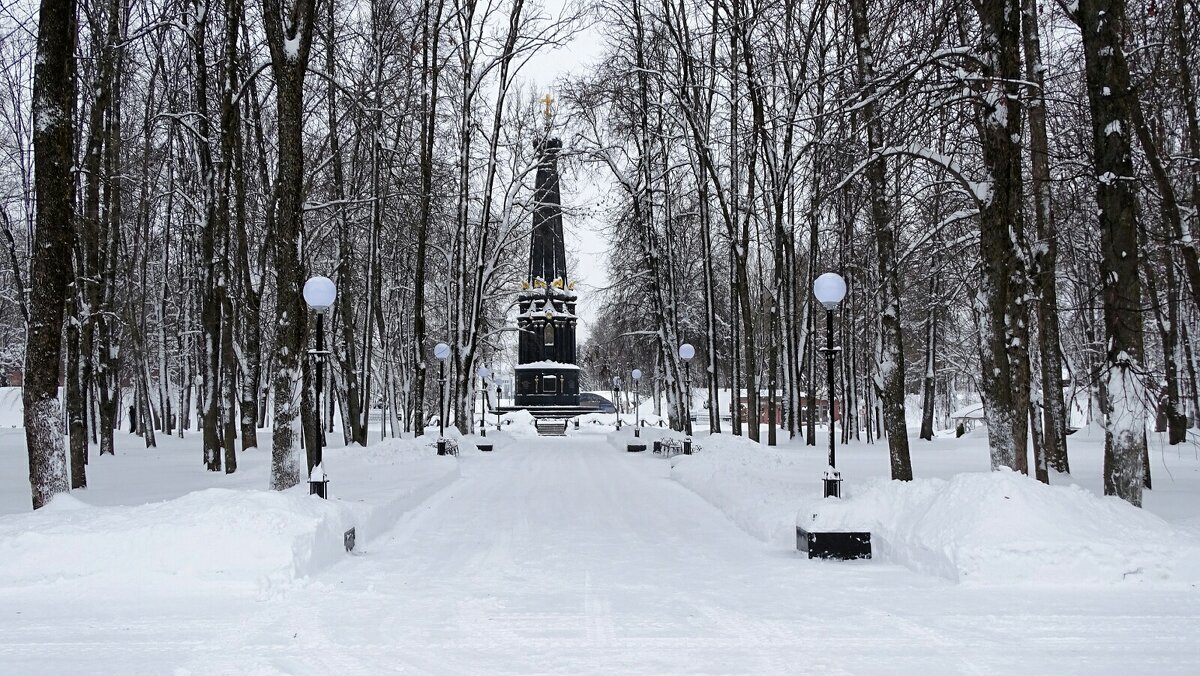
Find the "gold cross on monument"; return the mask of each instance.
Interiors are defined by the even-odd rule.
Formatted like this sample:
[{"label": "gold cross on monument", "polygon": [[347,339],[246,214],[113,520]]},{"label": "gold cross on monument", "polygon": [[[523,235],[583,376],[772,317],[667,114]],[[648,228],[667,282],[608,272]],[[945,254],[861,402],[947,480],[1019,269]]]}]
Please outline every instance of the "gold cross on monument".
[{"label": "gold cross on monument", "polygon": [[544,116],[548,120],[552,117],[551,109],[551,105],[554,100],[548,93],[542,100],[545,106]]}]

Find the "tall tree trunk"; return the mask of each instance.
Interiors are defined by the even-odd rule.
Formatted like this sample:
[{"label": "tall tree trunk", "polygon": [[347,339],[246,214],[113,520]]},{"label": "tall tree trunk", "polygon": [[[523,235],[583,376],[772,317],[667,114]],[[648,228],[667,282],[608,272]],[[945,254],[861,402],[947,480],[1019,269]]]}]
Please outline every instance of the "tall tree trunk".
[{"label": "tall tree trunk", "polygon": [[1087,89],[1091,113],[1101,241],[1100,273],[1106,334],[1106,422],[1104,472],[1104,494],[1118,496],[1136,506],[1141,506],[1144,474],[1143,455],[1147,452],[1145,390],[1143,379],[1143,323],[1141,309],[1136,185],[1128,133],[1137,104],[1125,58],[1123,37],[1127,31],[1124,0],[1079,0],[1077,17],[1083,40]]},{"label": "tall tree trunk", "polygon": [[1028,274],[1024,251],[1022,155],[1020,141],[1022,135],[1020,29],[1020,0],[998,0],[978,5],[983,32],[979,53],[984,81],[981,108],[977,122],[984,164],[990,178],[990,193],[981,206],[980,255],[984,272],[974,305],[979,325],[982,375],[981,387],[987,424],[992,469],[1007,467],[1028,474],[1027,440],[1030,367],[1028,351],[1029,313],[1027,299]]},{"label": "tall tree trunk", "polygon": [[74,213],[74,155],[76,3],[72,0],[41,0],[33,88],[33,133],[36,205],[36,225],[29,282],[30,296],[22,397],[33,509],[41,508],[56,494],[68,492],[67,461],[63,446],[58,395],[63,317],[71,268],[62,262],[70,260]]},{"label": "tall tree trunk", "polygon": [[273,246],[273,258],[276,280],[276,325],[274,359],[274,409],[271,487],[275,490],[284,490],[300,482],[304,468],[300,454],[301,424],[314,417],[310,390],[302,387],[303,356],[308,336],[308,313],[301,294],[305,271],[300,256],[303,243],[303,202],[304,198],[303,129],[304,117],[303,86],[312,40],[315,0],[296,0],[285,12],[280,0],[263,0],[264,21],[276,83],[277,128],[279,153],[277,167]]},{"label": "tall tree trunk", "polygon": [[426,342],[425,305],[426,243],[432,218],[432,197],[433,155],[436,132],[439,76],[440,76],[439,47],[444,0],[424,0],[422,15],[422,103],[420,168],[421,182],[420,210],[416,232],[415,275],[413,306],[413,361],[415,366],[414,399],[414,414],[410,421],[416,434],[423,434],[425,422],[424,403],[426,384]]},{"label": "tall tree trunk", "polygon": [[934,435],[934,406],[936,395],[936,364],[938,324],[937,319],[937,278],[936,274],[930,279],[929,290],[929,298],[930,306],[927,311],[926,328],[926,344],[925,367],[922,389],[922,421],[920,433],[920,438],[926,440],[932,440]]},{"label": "tall tree trunk", "polygon": [[[877,384],[888,441],[892,479],[906,481],[913,479],[904,408],[904,364],[898,276],[900,272],[895,250],[895,234],[886,195],[885,162],[882,158],[868,165],[866,172],[870,193],[870,210],[879,280],[880,331],[879,336],[879,375]],[[869,155],[876,155],[884,147],[883,126],[874,102],[876,91],[866,0],[851,0],[851,13],[857,53],[859,78],[865,100],[864,113]]]},{"label": "tall tree trunk", "polygon": [[87,487],[86,472],[88,441],[86,420],[87,414],[87,401],[86,390],[82,382],[81,355],[81,330],[78,322],[73,318],[67,322],[66,332],[67,348],[66,371],[66,396],[67,420],[69,432],[69,451],[71,470],[71,489],[80,489]]},{"label": "tall tree trunk", "polygon": [[[364,447],[367,443],[367,427],[362,412],[363,405],[357,361],[354,312],[355,304],[345,300],[353,285],[353,246],[349,218],[345,206],[339,206],[336,213],[338,237],[338,264],[336,279],[343,302],[338,303],[342,340],[339,350],[336,339],[332,341],[340,372],[338,380],[344,392],[343,413],[342,417],[347,444],[356,443]],[[337,89],[333,79],[336,71],[334,1],[327,2],[328,35],[326,39],[326,71],[329,77],[326,94],[328,110],[328,123],[333,181],[334,200],[345,200],[345,181],[338,120]],[[378,194],[373,197],[376,202],[381,202],[383,198]]]},{"label": "tall tree trunk", "polygon": [[196,125],[197,135],[196,144],[203,195],[200,218],[201,318],[201,339],[199,347],[201,428],[203,435],[203,460],[208,471],[221,471],[223,446],[219,406],[222,394],[221,375],[221,310],[219,284],[221,262],[217,248],[223,222],[229,215],[218,203],[221,179],[213,158],[213,136],[209,122],[208,71],[205,36],[208,32],[210,12],[209,0],[193,0],[190,14],[195,73]]},{"label": "tall tree trunk", "polygon": [[1037,7],[1037,0],[1022,0],[1022,28],[1026,78],[1032,86],[1027,107],[1029,130],[1034,223],[1038,244],[1034,249],[1032,279],[1038,293],[1038,347],[1041,360],[1040,374],[1043,404],[1043,453],[1049,467],[1060,473],[1069,473],[1067,449],[1067,417],[1061,382],[1063,368],[1057,298],[1057,236],[1051,212],[1049,150],[1046,123],[1044,63],[1041,54]]}]

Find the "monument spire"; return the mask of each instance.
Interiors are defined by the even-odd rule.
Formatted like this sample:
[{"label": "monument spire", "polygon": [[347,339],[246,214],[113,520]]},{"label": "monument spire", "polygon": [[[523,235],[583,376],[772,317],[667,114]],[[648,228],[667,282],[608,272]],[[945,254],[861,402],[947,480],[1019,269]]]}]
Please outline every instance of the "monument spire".
[{"label": "monument spire", "polygon": [[576,364],[576,295],[567,279],[566,260],[560,199],[560,182],[557,161],[562,145],[559,139],[550,136],[553,98],[547,94],[543,99],[546,128],[543,136],[533,144],[538,161],[534,191],[528,281],[523,284],[518,300],[519,355],[516,370],[515,404],[540,416],[563,415],[579,406],[579,368]]},{"label": "monument spire", "polygon": [[565,286],[567,276],[564,238],[563,234],[557,157],[562,144],[558,138],[547,137],[535,143],[535,150],[539,156],[533,200],[534,204],[529,270],[529,283],[533,286],[539,279],[548,285],[559,279]]}]

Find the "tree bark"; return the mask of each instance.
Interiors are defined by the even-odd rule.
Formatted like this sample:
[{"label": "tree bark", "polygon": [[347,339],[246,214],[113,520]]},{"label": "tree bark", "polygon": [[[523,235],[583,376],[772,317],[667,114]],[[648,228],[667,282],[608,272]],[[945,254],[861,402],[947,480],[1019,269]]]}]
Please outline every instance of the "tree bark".
[{"label": "tree bark", "polygon": [[1128,135],[1137,104],[1125,58],[1123,36],[1127,30],[1124,0],[1079,0],[1077,16],[1083,39],[1087,92],[1091,111],[1101,246],[1100,273],[1107,347],[1105,379],[1106,401],[1103,407],[1106,418],[1104,473],[1104,494],[1116,496],[1141,507],[1144,475],[1143,455],[1147,452],[1145,390],[1143,378],[1143,323],[1141,309],[1140,255],[1138,241],[1136,181]]},{"label": "tree bark", "polygon": [[1045,68],[1041,53],[1036,0],[1022,0],[1022,28],[1026,78],[1031,84],[1028,107],[1033,213],[1038,246],[1034,248],[1032,279],[1038,294],[1038,348],[1041,359],[1040,373],[1043,404],[1043,454],[1048,466],[1061,473],[1069,473],[1067,446],[1067,413],[1061,385],[1063,366],[1057,296],[1057,235],[1051,207],[1049,157],[1049,146],[1046,125],[1045,90]]},{"label": "tree bark", "polygon": [[36,219],[30,277],[30,298],[22,396],[33,509],[41,508],[56,494],[69,492],[68,471],[59,419],[58,389],[60,378],[61,339],[70,267],[62,263],[70,259],[74,214],[74,152],[76,3],[72,0],[42,0],[40,7],[33,91],[33,133],[36,206]]},{"label": "tree bark", "polygon": [[980,259],[984,270],[974,305],[979,325],[982,374],[981,387],[988,432],[992,470],[1007,467],[1028,474],[1027,442],[1030,369],[1028,350],[1029,310],[1026,304],[1028,279],[1024,249],[1022,156],[1020,142],[1022,136],[1020,30],[1019,0],[999,0],[978,5],[983,32],[979,53],[984,81],[978,127],[984,164],[990,179],[990,192],[981,205]]},{"label": "tree bark", "polygon": [[303,358],[308,336],[308,313],[301,295],[305,268],[300,256],[303,243],[304,158],[303,153],[303,84],[312,41],[315,0],[297,0],[285,13],[280,0],[263,0],[264,24],[270,50],[272,68],[276,81],[276,105],[279,154],[277,168],[272,240],[276,285],[276,328],[273,364],[274,407],[271,488],[282,491],[301,482],[303,467],[300,454],[301,424],[315,418],[310,388],[302,388]]},{"label": "tree bark", "polygon": [[[904,373],[903,336],[900,311],[899,272],[895,249],[895,234],[886,195],[885,159],[880,158],[865,168],[870,194],[870,212],[879,280],[879,375],[876,385],[880,399],[889,448],[892,480],[909,481],[913,478],[904,409]],[[867,153],[873,157],[884,147],[883,126],[874,102],[876,94],[873,53],[871,48],[866,0],[850,0],[852,23],[857,52],[859,82],[866,102],[863,110],[867,135]]]}]

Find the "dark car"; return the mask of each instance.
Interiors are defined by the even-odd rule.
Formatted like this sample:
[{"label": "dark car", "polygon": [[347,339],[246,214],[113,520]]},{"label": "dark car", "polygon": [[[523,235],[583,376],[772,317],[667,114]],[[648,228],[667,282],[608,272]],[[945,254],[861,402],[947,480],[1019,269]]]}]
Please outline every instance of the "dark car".
[{"label": "dark car", "polygon": [[600,413],[616,413],[616,408],[612,402],[607,398],[598,394],[585,392],[579,395],[579,405],[582,407],[589,407],[593,408]]}]

